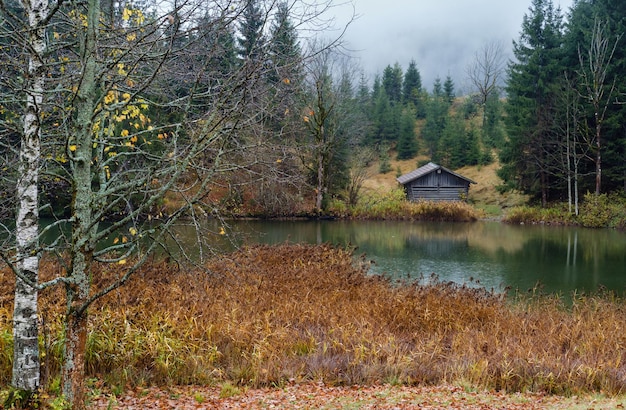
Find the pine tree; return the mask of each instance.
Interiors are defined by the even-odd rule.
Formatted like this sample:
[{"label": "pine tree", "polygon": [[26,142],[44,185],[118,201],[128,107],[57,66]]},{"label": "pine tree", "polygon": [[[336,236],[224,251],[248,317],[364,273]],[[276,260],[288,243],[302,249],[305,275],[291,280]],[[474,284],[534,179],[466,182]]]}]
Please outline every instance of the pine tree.
[{"label": "pine tree", "polygon": [[393,67],[389,65],[385,68],[383,72],[382,85],[386,94],[387,94],[389,101],[393,104],[402,102],[402,80],[403,76],[402,69],[397,62]]},{"label": "pine tree", "polygon": [[445,98],[445,100],[448,104],[452,104],[454,100],[455,96],[454,83],[451,77],[448,75],[443,85],[443,90]]},{"label": "pine tree", "polygon": [[401,118],[400,129],[396,150],[397,150],[397,160],[404,160],[414,158],[418,150],[418,145],[415,133],[415,112],[411,109],[405,109],[402,114]]},{"label": "pine tree", "polygon": [[278,4],[270,32],[269,55],[273,68],[271,75],[275,82],[297,82],[301,76],[301,49],[298,40],[298,34],[296,28],[290,19],[290,12],[288,2],[282,2]]},{"label": "pine tree", "polygon": [[465,126],[463,120],[455,116],[448,116],[445,120],[444,126],[441,132],[441,136],[438,142],[438,146],[433,156],[433,161],[450,168],[454,169],[458,168],[464,164],[464,150]]},{"label": "pine tree", "polygon": [[[592,1],[586,0],[576,2],[572,9],[565,40],[565,52],[570,78],[577,80],[577,92],[584,96],[586,113],[583,123],[584,127],[594,130],[594,133],[586,133],[581,142],[593,148],[594,163],[589,162],[580,164],[584,167],[583,174],[596,175],[595,179],[588,177],[582,180],[582,189],[597,190],[602,186],[602,191],[610,191],[618,189],[626,190],[626,146],[622,124],[626,123],[626,106],[621,102],[625,99],[619,96],[626,94],[626,81],[622,80],[626,64],[625,38],[626,26],[626,9],[618,2],[603,0]],[[610,59],[606,58],[603,64],[596,64],[596,74],[603,70],[604,82],[593,81],[590,63],[599,57],[598,48],[594,52],[591,47],[593,38],[597,47],[601,41],[605,41],[605,51],[612,52]],[[601,28],[601,38],[598,37],[597,28]],[[590,93],[589,85],[596,90]],[[603,92],[604,100],[600,97],[599,92]]]},{"label": "pine tree", "polygon": [[501,148],[505,139],[505,135],[502,122],[503,104],[500,100],[498,93],[495,91],[490,93],[484,106],[483,127],[482,132],[485,145],[492,148]]},{"label": "pine tree", "polygon": [[238,54],[241,59],[248,59],[257,60],[262,57],[265,44],[265,38],[263,34],[264,18],[262,11],[259,4],[259,0],[247,0],[242,16],[242,20],[239,25],[239,30],[240,34],[237,38],[237,50]]},{"label": "pine tree", "polygon": [[293,126],[294,122],[299,124],[299,116],[295,108],[298,104],[300,88],[304,77],[301,50],[298,40],[298,33],[290,18],[290,11],[288,3],[282,1],[278,6],[270,30],[270,39],[268,47],[268,57],[270,69],[267,78],[269,88],[270,108],[266,121],[267,127],[272,130],[272,135],[283,140],[294,140],[298,135],[298,127]]},{"label": "pine tree", "polygon": [[359,103],[364,110],[367,110],[368,105],[371,103],[371,97],[367,78],[363,72],[361,72],[358,89],[357,96]]},{"label": "pine tree", "polygon": [[237,53],[235,47],[235,38],[232,28],[224,26],[224,22],[206,15],[198,21],[196,38],[192,41],[190,47],[195,47],[194,58],[190,71],[195,72],[202,70],[207,72],[207,82],[209,86],[213,86],[230,74],[237,64]]},{"label": "pine tree", "polygon": [[481,158],[481,152],[479,144],[478,133],[473,128],[467,129],[462,117],[458,115],[450,115],[446,119],[444,128],[438,145],[438,149],[432,160],[442,165],[453,169],[457,169],[464,166],[473,165],[477,165]]},{"label": "pine tree", "polygon": [[396,142],[400,133],[400,121],[402,113],[402,108],[401,104],[395,104],[390,101],[386,92],[381,88],[376,96],[374,96],[373,109],[371,114],[372,130],[369,136],[366,140],[368,145],[374,147],[379,147],[384,143]]},{"label": "pine tree", "polygon": [[444,96],[444,92],[440,77],[436,77],[436,78],[433,85],[433,89],[432,93],[433,97],[438,97],[436,98],[442,97]]},{"label": "pine tree", "polygon": [[563,24],[560,9],[555,9],[551,0],[533,0],[529,13],[524,16],[520,38],[514,42],[514,51],[515,61],[508,66],[509,81],[507,88],[508,99],[507,110],[507,127],[509,139],[501,154],[501,160],[504,165],[499,174],[507,183],[528,193],[540,196],[544,206],[549,199],[549,193],[555,159],[558,136],[558,120],[556,110],[558,84],[562,77],[562,36]]},{"label": "pine tree", "polygon": [[403,89],[403,95],[402,100],[405,105],[411,105],[414,107],[417,118],[424,118],[425,114],[425,109],[422,97],[422,85],[421,76],[417,68],[415,60],[411,60],[404,76]]},{"label": "pine tree", "polygon": [[424,126],[421,135],[423,140],[425,141],[431,158],[435,158],[439,144],[445,125],[449,107],[446,101],[445,101],[440,79],[438,77],[434,83],[432,95],[430,97],[426,106],[426,117]]}]

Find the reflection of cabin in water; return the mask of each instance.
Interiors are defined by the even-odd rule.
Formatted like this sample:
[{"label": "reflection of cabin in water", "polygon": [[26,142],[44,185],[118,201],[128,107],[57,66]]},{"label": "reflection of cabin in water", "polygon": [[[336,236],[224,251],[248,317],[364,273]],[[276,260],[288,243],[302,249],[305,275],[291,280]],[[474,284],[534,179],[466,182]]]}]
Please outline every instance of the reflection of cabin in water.
[{"label": "reflection of cabin in water", "polygon": [[452,201],[465,200],[468,194],[470,184],[475,183],[474,181],[434,163],[431,162],[409,173],[398,177],[397,181],[404,186],[407,197],[410,201],[428,200],[433,201]]}]

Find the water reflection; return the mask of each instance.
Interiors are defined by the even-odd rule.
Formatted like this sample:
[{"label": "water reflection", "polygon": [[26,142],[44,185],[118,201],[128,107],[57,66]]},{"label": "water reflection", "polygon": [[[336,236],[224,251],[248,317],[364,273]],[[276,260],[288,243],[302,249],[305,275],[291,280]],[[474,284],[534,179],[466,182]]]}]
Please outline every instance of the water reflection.
[{"label": "water reflection", "polygon": [[[232,250],[235,246],[247,243],[328,243],[356,247],[356,254],[363,254],[375,263],[372,267],[373,273],[383,273],[396,278],[420,278],[434,274],[443,280],[478,285],[499,290],[509,287],[524,290],[540,285],[545,291],[569,294],[573,291],[596,291],[600,286],[623,294],[626,289],[626,233],[606,229],[596,230],[577,228],[537,226],[514,226],[493,222],[459,223],[440,223],[377,221],[231,221],[228,235],[218,235],[224,226],[213,220],[207,228],[216,234],[205,237],[218,250]],[[200,255],[196,235],[191,225],[180,225],[172,238],[171,252],[183,251],[188,254]],[[49,243],[65,231],[52,229],[42,242]]]},{"label": "water reflection", "polygon": [[622,293],[626,287],[626,233],[609,230],[593,230],[578,228],[536,226],[513,226],[492,222],[462,223],[440,223],[372,221],[293,221],[284,222],[249,221],[235,223],[233,228],[245,235],[239,243],[278,243],[286,241],[312,243],[330,242],[335,244],[357,246],[357,252],[376,262],[372,269],[376,273],[384,273],[394,277],[407,277],[416,278],[434,273],[442,279],[463,283],[475,283],[498,290],[508,286],[522,290],[532,288],[539,284],[548,292],[569,293],[574,290],[594,291],[602,286]]}]

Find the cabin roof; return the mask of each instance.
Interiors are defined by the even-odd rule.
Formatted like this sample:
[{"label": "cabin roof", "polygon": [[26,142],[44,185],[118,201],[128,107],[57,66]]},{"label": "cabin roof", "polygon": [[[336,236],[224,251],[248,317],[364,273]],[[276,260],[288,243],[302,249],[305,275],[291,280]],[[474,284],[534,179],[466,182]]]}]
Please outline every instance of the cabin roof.
[{"label": "cabin roof", "polygon": [[452,171],[442,166],[436,164],[430,161],[429,163],[415,170],[401,176],[396,179],[400,184],[404,185],[412,181],[420,178],[431,173],[436,171],[440,169],[448,173],[458,177],[470,183],[476,184],[476,182],[470,179]]}]

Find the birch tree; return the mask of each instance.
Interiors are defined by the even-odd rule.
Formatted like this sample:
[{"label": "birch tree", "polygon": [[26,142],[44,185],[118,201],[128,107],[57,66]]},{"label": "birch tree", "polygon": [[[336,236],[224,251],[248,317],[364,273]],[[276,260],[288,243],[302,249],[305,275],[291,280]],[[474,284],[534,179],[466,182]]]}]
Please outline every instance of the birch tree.
[{"label": "birch tree", "polygon": [[[13,157],[12,137],[19,135],[19,155],[17,181],[15,187],[17,207],[15,217],[15,251],[10,257],[10,263],[16,275],[13,321],[14,354],[12,374],[12,384],[14,388],[28,392],[35,392],[39,386],[40,370],[38,340],[38,298],[39,252],[38,245],[39,203],[38,176],[41,145],[41,120],[43,116],[43,98],[46,73],[46,51],[45,28],[51,13],[47,0],[33,0],[11,5],[0,0],[1,35],[3,40],[3,58],[8,58],[12,63],[2,80],[2,104],[0,108],[2,125],[5,131],[0,137],[5,160],[8,165]],[[6,95],[14,86],[17,91],[19,101],[13,116],[8,111]],[[10,44],[16,38],[23,38],[27,45],[25,56]],[[8,73],[16,75],[22,84],[18,87],[12,83]],[[10,255],[4,252],[1,256],[8,261]],[[23,107],[20,120],[19,105]]]}]

